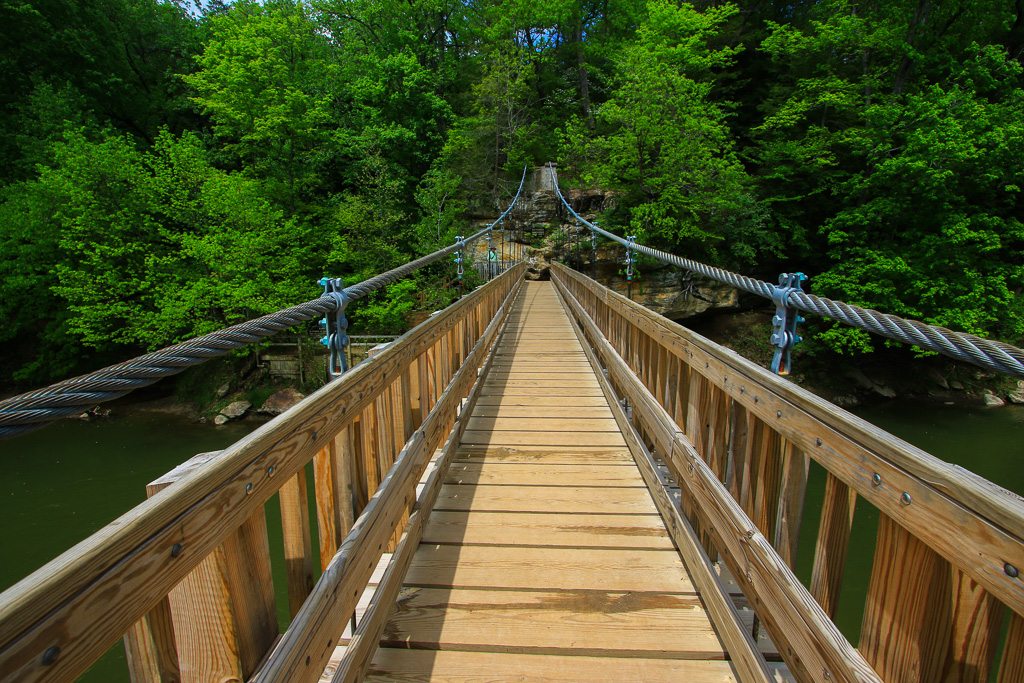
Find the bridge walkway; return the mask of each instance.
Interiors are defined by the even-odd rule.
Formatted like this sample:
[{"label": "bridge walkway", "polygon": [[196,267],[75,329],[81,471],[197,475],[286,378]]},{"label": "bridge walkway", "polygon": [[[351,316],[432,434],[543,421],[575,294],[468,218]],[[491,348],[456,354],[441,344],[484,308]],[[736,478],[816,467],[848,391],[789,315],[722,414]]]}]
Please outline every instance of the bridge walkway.
[{"label": "bridge walkway", "polygon": [[568,318],[549,282],[527,282],[515,305],[458,452],[445,481],[366,680],[492,680],[496,672],[515,673],[517,679],[562,681],[653,680],[723,681],[732,675],[726,652],[653,503]]}]

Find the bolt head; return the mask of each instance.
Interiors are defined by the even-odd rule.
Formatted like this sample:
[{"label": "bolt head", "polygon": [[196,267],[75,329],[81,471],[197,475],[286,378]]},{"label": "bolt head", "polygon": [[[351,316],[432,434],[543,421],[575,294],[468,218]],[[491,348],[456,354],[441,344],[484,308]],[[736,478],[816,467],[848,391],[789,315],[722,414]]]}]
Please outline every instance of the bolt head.
[{"label": "bolt head", "polygon": [[252,483],[247,483],[245,488],[246,494],[250,494],[252,491],[253,487]]},{"label": "bolt head", "polygon": [[58,646],[52,646],[44,652],[42,659],[42,665],[49,666],[56,662],[62,649]]},{"label": "bolt head", "polygon": [[1004,571],[1006,575],[1012,578],[1017,578],[1019,575],[1019,570],[1013,565],[1007,562],[1004,566]]},{"label": "bolt head", "polygon": [[173,559],[179,556],[182,550],[182,545],[179,543],[175,543],[172,547],[170,553]]},{"label": "bolt head", "polygon": [[901,496],[901,502],[905,505],[911,505],[912,501],[911,495],[907,492],[903,492]]},{"label": "bolt head", "polygon": [[874,473],[872,477],[872,484],[877,487],[881,485],[882,481],[881,477],[878,473]]}]

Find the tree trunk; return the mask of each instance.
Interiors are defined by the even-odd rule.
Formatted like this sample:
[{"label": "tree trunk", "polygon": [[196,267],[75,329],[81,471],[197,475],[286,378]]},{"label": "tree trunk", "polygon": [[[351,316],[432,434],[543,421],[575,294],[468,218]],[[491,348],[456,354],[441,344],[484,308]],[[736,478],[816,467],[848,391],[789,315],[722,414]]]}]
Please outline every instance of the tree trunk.
[{"label": "tree trunk", "polygon": [[893,94],[900,95],[904,89],[911,70],[913,66],[913,60],[908,52],[914,49],[919,33],[923,31],[927,23],[930,6],[930,0],[919,0],[919,4],[915,10],[908,29],[907,38],[908,53],[902,59],[895,78]]}]

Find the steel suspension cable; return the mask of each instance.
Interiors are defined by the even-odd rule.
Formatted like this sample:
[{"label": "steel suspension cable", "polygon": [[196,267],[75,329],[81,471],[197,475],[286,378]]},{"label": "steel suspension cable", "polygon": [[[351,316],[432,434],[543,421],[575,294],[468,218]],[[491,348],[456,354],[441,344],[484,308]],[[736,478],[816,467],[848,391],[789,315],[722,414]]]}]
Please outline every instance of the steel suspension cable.
[{"label": "steel suspension cable", "polygon": [[[789,307],[805,312],[819,315],[897,341],[940,353],[947,356],[1005,374],[1024,379],[1024,349],[1000,342],[896,316],[799,291],[790,291],[786,303]],[[770,299],[777,288],[770,283],[681,257],[634,242],[630,242],[582,218],[566,200],[559,189],[553,168],[548,165],[557,195],[566,208],[580,221],[593,231],[613,241],[659,261],[687,270],[747,292]]]},{"label": "steel suspension cable", "polygon": [[[304,322],[318,318],[336,310],[451,254],[489,233],[496,222],[461,241],[344,289],[342,294],[327,295],[248,321],[73,378],[61,381],[49,386],[0,401],[0,441],[35,430],[57,419],[80,413],[98,404],[119,398],[136,389],[151,385],[161,379],[175,374]],[[502,215],[506,215],[518,200],[525,180],[526,166],[515,198]]]}]

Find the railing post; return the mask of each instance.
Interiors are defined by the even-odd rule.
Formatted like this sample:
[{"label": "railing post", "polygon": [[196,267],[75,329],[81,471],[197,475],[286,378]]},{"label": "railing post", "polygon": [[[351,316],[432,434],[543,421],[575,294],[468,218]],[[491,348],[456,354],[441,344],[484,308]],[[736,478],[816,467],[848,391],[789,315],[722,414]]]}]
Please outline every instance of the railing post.
[{"label": "railing post", "polygon": [[[269,550],[264,512],[262,506],[167,595],[180,666],[180,681],[184,683],[218,680],[244,680],[251,676],[279,633],[271,574]],[[151,497],[211,460],[218,452],[199,454],[148,485],[147,496]],[[183,546],[189,539],[182,539]]]}]

